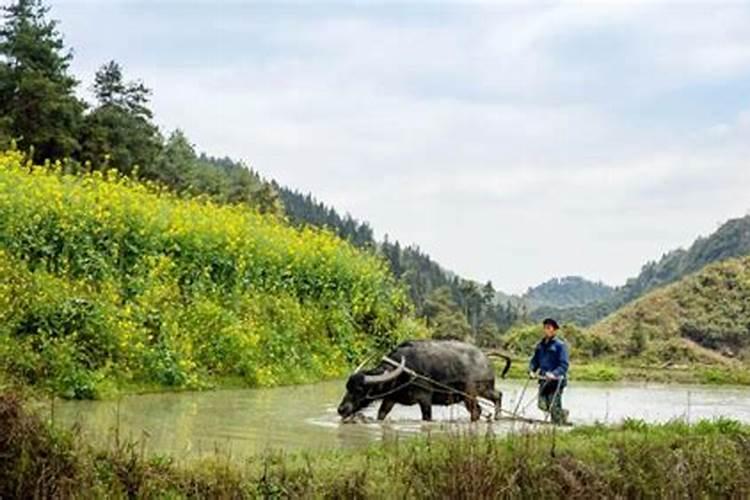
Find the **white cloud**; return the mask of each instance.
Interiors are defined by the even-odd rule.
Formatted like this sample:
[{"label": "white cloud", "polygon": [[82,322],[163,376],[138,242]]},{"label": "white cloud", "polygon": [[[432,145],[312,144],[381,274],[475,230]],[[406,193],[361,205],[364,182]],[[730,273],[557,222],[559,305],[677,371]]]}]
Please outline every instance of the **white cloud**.
[{"label": "white cloud", "polygon": [[750,68],[750,8],[740,5],[657,3],[561,3],[539,7],[516,4],[417,4],[311,5],[205,4],[117,3],[117,7],[67,1],[53,10],[77,55],[75,69],[89,79],[96,65],[111,57],[122,61],[128,71],[154,88],[154,110],[164,128],[182,127],[202,149],[245,159],[264,174],[312,193],[406,243],[416,242],[447,267],[480,280],[492,279],[497,287],[515,292],[553,275],[579,273],[619,284],[645,261],[713,229],[718,221],[746,213],[749,182],[745,161],[750,97],[746,93]]}]

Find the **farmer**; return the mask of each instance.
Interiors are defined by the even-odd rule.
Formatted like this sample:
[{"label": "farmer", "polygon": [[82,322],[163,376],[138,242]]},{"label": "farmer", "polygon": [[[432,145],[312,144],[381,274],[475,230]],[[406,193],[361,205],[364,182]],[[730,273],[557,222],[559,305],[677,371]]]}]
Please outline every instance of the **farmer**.
[{"label": "farmer", "polygon": [[562,409],[562,394],[567,382],[567,373],[569,365],[569,361],[567,345],[555,336],[560,327],[554,319],[548,318],[543,321],[544,336],[537,345],[533,356],[530,361],[529,368],[529,376],[539,378],[538,406],[542,411],[550,413],[552,424],[563,424],[567,422],[568,411]]}]

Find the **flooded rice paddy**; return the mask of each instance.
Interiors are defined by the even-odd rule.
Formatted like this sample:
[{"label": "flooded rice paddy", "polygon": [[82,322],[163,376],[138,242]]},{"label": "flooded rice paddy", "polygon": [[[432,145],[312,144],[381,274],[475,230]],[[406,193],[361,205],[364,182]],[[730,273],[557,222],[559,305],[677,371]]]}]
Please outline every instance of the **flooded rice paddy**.
[{"label": "flooded rice paddy", "polygon": [[[190,459],[218,453],[240,458],[270,450],[307,450],[361,447],[376,441],[402,438],[418,434],[467,429],[503,433],[524,428],[527,424],[508,421],[469,423],[469,416],[463,405],[433,408],[434,423],[421,423],[418,406],[396,406],[384,423],[374,422],[377,403],[366,410],[360,422],[343,424],[335,411],[344,390],[342,381],[310,385],[263,389],[221,390],[206,392],[168,393],[129,396],[110,401],[58,402],[49,411],[57,426],[79,426],[84,438],[98,445],[109,446],[117,439],[135,439],[142,443],[148,452],[170,454],[179,459]],[[670,385],[638,383],[579,383],[567,388],[562,401],[575,425],[599,422],[616,423],[628,417],[657,422],[680,418],[694,421],[705,418],[728,417],[750,423],[750,389],[743,387]],[[517,401],[523,392],[524,381],[502,381],[499,385],[505,394],[504,409],[513,411],[518,405],[521,414],[532,418],[544,418],[534,403],[535,385],[530,383],[519,406]]]}]

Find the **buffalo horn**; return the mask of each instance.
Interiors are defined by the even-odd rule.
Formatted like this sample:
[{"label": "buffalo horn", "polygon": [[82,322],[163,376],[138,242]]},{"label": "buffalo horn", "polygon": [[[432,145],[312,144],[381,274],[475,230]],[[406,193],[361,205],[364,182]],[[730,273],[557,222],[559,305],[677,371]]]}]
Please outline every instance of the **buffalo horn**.
[{"label": "buffalo horn", "polygon": [[372,384],[388,382],[396,378],[404,371],[405,367],[405,360],[402,356],[400,365],[393,370],[382,373],[378,375],[365,375],[364,380],[364,384],[368,385]]}]

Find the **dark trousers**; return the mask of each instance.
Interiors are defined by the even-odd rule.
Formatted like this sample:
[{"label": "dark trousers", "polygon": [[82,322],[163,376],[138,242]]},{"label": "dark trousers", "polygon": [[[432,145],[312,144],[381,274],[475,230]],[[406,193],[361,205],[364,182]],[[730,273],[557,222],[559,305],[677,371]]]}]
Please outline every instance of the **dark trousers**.
[{"label": "dark trousers", "polygon": [[545,381],[540,382],[538,398],[538,406],[541,410],[550,414],[552,423],[557,424],[562,424],[566,422],[568,412],[562,408],[562,397],[564,386],[560,381]]}]

